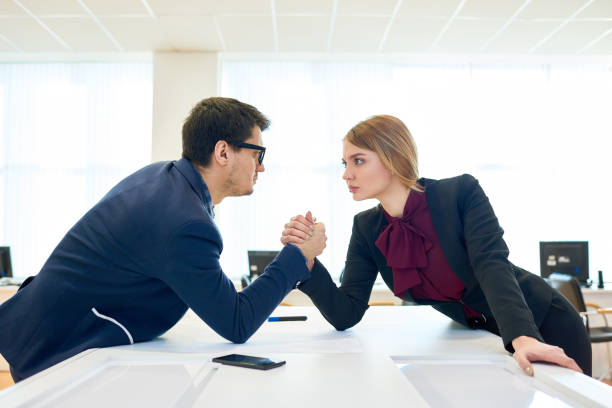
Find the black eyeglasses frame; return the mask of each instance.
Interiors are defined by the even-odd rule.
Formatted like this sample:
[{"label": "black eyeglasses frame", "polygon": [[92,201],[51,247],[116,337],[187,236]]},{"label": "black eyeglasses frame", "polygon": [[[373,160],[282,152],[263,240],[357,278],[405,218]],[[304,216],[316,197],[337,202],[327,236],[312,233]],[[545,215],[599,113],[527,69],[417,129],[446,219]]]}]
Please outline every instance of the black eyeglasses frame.
[{"label": "black eyeglasses frame", "polygon": [[266,147],[261,146],[243,142],[236,144],[237,147],[250,149],[257,150],[260,152],[258,158],[258,162],[261,166],[262,165],[266,150]]}]

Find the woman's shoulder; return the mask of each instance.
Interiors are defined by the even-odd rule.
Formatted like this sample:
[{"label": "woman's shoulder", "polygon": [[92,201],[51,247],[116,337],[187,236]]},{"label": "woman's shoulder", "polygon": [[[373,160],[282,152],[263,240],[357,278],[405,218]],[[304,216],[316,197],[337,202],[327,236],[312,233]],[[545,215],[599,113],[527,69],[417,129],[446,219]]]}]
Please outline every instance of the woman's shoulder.
[{"label": "woman's shoulder", "polygon": [[460,175],[452,177],[439,179],[435,179],[421,178],[418,181],[426,190],[428,186],[439,185],[443,186],[462,185],[470,184],[478,181],[476,178],[470,174],[465,173]]},{"label": "woman's shoulder", "polygon": [[360,225],[368,225],[377,222],[383,218],[384,218],[383,212],[382,208],[380,204],[376,205],[376,206],[364,211],[357,213],[354,218],[354,222]]}]

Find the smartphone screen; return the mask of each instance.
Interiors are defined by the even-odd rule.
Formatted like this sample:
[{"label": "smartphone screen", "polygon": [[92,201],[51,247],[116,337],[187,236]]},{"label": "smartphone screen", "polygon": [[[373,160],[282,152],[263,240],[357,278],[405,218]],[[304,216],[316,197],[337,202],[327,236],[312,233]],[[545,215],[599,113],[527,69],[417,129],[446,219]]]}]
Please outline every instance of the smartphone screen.
[{"label": "smartphone screen", "polygon": [[266,370],[284,365],[287,362],[283,361],[276,361],[263,357],[259,357],[236,354],[231,354],[225,356],[213,358],[213,362],[224,364],[256,369]]}]

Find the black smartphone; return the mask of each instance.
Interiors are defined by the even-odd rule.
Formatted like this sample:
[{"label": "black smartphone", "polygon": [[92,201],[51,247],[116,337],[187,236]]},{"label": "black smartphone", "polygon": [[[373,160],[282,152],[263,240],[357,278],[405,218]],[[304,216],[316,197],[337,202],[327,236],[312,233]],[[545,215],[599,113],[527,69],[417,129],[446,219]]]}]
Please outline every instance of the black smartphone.
[{"label": "black smartphone", "polygon": [[275,361],[268,358],[251,356],[236,354],[230,354],[224,356],[213,358],[212,361],[218,363],[242,367],[264,370],[268,370],[285,364],[285,361]]}]

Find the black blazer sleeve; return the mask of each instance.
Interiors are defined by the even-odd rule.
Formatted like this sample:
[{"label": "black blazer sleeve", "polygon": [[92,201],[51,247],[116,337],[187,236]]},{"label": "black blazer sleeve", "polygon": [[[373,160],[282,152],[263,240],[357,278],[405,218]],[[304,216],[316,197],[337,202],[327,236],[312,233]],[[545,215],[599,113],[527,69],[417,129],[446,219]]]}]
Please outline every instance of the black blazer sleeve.
[{"label": "black blazer sleeve", "polygon": [[368,307],[368,301],[378,272],[378,268],[375,262],[371,257],[366,242],[359,228],[356,215],[354,221],[341,286],[337,287],[332,280],[327,270],[320,262],[316,260],[309,279],[298,286],[300,290],[307,294],[328,322],[338,330],[344,330],[353,326],[361,320]]},{"label": "black blazer sleeve", "polygon": [[474,177],[465,174],[462,178],[463,185],[461,189],[462,193],[459,198],[460,213],[463,217],[463,227],[466,247],[475,278],[480,286],[493,315],[498,325],[503,342],[507,350],[513,351],[511,343],[514,338],[524,335],[533,337],[543,341],[535,323],[532,313],[527,304],[517,281],[513,265],[508,260],[509,249],[502,237],[503,231],[500,226],[488,199],[478,182]]}]

